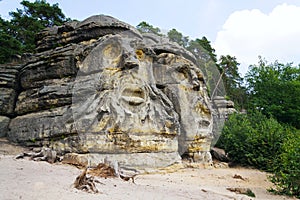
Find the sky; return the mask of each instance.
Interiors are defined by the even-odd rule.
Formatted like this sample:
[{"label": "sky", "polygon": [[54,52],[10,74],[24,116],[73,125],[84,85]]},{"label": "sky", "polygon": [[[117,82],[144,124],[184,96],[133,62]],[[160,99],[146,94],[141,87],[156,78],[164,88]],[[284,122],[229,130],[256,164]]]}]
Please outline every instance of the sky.
[{"label": "sky", "polygon": [[[138,25],[141,21],[145,21],[152,25],[161,29],[163,33],[174,28],[191,39],[206,37],[210,41],[218,56],[225,55],[235,56],[240,65],[239,70],[242,75],[246,73],[249,65],[258,64],[258,55],[270,62],[277,60],[282,63],[288,63],[292,62],[296,65],[300,64],[300,0],[150,0],[152,1],[131,0],[46,0],[51,4],[58,3],[64,14],[73,19],[82,20],[90,16],[98,14],[104,14],[112,16],[130,24],[134,26]],[[9,19],[9,12],[22,7],[19,0],[0,0],[0,16],[5,19]]]}]

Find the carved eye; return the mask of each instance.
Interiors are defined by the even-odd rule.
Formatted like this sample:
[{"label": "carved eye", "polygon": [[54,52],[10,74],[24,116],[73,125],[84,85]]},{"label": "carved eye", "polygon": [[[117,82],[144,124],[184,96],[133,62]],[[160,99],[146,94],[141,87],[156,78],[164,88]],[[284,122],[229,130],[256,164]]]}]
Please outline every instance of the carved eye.
[{"label": "carved eye", "polygon": [[112,59],[116,58],[121,54],[121,50],[119,46],[120,45],[107,45],[103,50],[103,52],[104,56],[108,59]]},{"label": "carved eye", "polygon": [[141,49],[137,50],[135,51],[137,52],[135,52],[138,59],[143,59],[144,58],[144,54],[143,50],[139,50]]}]

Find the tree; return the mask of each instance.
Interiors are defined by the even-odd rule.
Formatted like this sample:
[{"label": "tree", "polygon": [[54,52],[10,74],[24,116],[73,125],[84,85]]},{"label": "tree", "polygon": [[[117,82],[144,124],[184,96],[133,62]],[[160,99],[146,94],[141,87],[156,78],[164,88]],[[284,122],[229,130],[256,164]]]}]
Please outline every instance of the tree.
[{"label": "tree", "polygon": [[[17,11],[9,13],[12,18],[10,21],[4,21],[2,18],[0,23],[1,45],[1,53],[3,53],[0,62],[7,62],[10,57],[14,54],[21,54],[25,52],[34,52],[35,46],[35,34],[43,29],[47,27],[51,27],[55,25],[60,25],[67,21],[71,20],[65,17],[61,10],[58,6],[58,4],[51,5],[44,0],[36,0],[35,2],[31,2],[24,0],[21,3],[24,9],[17,9]],[[6,59],[2,59],[3,56]]]},{"label": "tree", "polygon": [[0,17],[0,63],[4,63],[9,61],[9,58],[18,53],[21,49],[21,43],[11,35],[9,33],[9,23],[10,22],[6,21]]},{"label": "tree", "polygon": [[243,79],[240,75],[238,71],[238,66],[241,64],[237,62],[236,58],[229,55],[223,56],[225,55],[222,55],[219,60],[219,61],[218,65],[221,73],[220,78],[222,78],[227,95],[235,104],[237,108],[245,108],[246,104],[247,97],[246,92],[246,88],[242,85],[243,83]]},{"label": "tree", "polygon": [[254,65],[250,66],[250,70],[246,75],[247,87],[247,91],[249,94],[249,107],[253,109],[258,109],[264,114],[268,116],[272,116],[276,118],[279,122],[291,124],[292,125],[299,129],[300,127],[300,66],[294,66],[290,63],[286,64],[286,65],[276,62],[269,64],[264,60],[260,58],[258,65]]},{"label": "tree", "polygon": [[197,57],[206,61],[210,60],[210,59],[214,61],[215,63],[217,62],[217,58],[215,53],[215,49],[213,48],[212,47],[210,43],[212,42],[208,41],[206,37],[202,37],[202,39],[198,39],[192,40],[190,41],[188,46],[187,49],[191,52]]},{"label": "tree", "polygon": [[196,38],[195,40],[191,40],[186,48],[188,50],[195,55],[196,58],[198,63],[199,68],[201,69],[204,74],[208,87],[208,91],[213,99],[212,94],[215,90],[214,95],[216,95],[225,96],[225,91],[222,82],[218,81],[220,77],[220,73],[221,73],[217,65],[217,58],[215,53],[215,49],[212,48],[210,44],[210,40],[209,42],[206,37],[202,37],[202,39]]},{"label": "tree", "polygon": [[183,36],[182,33],[179,32],[175,29],[170,30],[167,34],[169,39],[174,42],[178,42],[177,43],[185,48],[187,47],[189,42],[189,38],[187,36]]},{"label": "tree", "polygon": [[158,27],[154,27],[146,22],[145,21],[141,21],[143,22],[139,23],[136,27],[140,32],[145,33],[152,33],[157,35],[161,35],[160,31],[161,33],[161,31]]}]

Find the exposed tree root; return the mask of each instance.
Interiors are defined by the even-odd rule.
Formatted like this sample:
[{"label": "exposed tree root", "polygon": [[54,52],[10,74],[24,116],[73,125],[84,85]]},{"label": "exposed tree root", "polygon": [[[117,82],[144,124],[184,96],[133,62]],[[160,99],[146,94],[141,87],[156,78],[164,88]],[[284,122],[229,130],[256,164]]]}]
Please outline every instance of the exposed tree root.
[{"label": "exposed tree root", "polygon": [[104,163],[100,163],[94,168],[85,168],[83,172],[77,177],[74,183],[74,187],[80,190],[87,191],[85,192],[97,193],[99,192],[97,188],[95,183],[99,183],[102,184],[94,177],[109,178],[113,178],[118,177],[125,181],[129,181],[131,179],[134,184],[134,179],[136,175],[138,175],[137,171],[133,169],[128,169],[123,167],[119,167],[119,166],[116,162],[116,164],[113,169],[109,164]]},{"label": "exposed tree root", "polygon": [[95,182],[96,182],[93,176],[87,176],[87,168],[85,168],[83,172],[77,177],[74,183],[74,187],[77,189],[92,193],[99,193],[98,189],[96,187]]},{"label": "exposed tree root", "polygon": [[116,177],[116,173],[114,169],[107,164],[103,163],[99,163],[101,164],[98,164],[96,168],[92,168],[87,171],[87,173],[91,175],[100,177],[105,178],[111,178]]}]

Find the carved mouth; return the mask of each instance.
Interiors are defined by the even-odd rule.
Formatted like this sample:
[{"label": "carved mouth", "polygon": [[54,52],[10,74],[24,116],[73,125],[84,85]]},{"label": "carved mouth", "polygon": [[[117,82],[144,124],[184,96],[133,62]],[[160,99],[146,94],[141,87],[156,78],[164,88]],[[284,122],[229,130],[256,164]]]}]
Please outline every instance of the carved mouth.
[{"label": "carved mouth", "polygon": [[145,102],[145,90],[143,88],[136,85],[127,85],[123,90],[121,94],[121,98],[130,105],[136,106],[141,104]]}]

